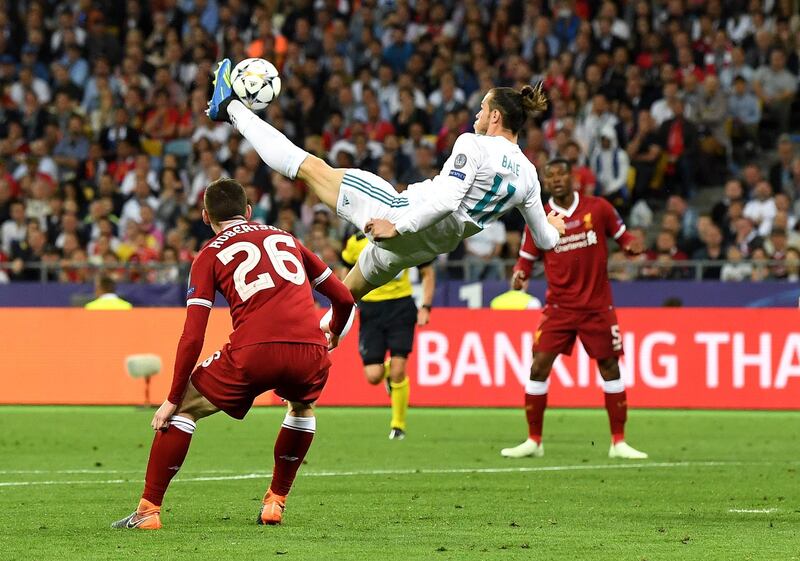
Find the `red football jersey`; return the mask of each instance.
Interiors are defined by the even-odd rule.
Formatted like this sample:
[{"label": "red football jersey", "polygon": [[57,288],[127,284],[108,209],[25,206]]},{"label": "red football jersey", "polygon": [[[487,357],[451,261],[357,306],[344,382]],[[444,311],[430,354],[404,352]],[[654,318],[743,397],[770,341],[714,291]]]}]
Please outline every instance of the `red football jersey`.
[{"label": "red football jersey", "polygon": [[327,344],[315,310],[312,288],[330,275],[332,271],[317,258],[309,259],[302,244],[290,234],[273,226],[241,221],[231,225],[206,243],[192,264],[187,295],[187,306],[196,305],[211,307],[217,290],[221,293],[229,305],[234,330],[230,336],[231,347],[235,348],[260,342],[289,342]]},{"label": "red football jersey", "polygon": [[190,375],[202,348],[208,317],[217,291],[222,293],[229,305],[234,329],[230,336],[231,349],[266,342],[308,343],[327,346],[327,341],[319,326],[312,291],[312,287],[330,298],[333,310],[330,328],[333,333],[340,335],[355,304],[348,290],[324,263],[290,234],[272,226],[241,220],[232,223],[205,244],[192,264],[187,295],[187,317],[177,351],[173,381],[168,400],[174,404],[179,403],[186,389]]},{"label": "red football jersey", "polygon": [[561,208],[551,199],[545,206],[545,211],[555,210],[565,216],[566,233],[555,248],[544,252],[537,248],[527,227],[524,233],[519,259],[515,270],[523,270],[529,277],[534,259],[543,257],[548,287],[546,295],[547,304],[569,309],[590,310],[609,309],[612,305],[612,295],[607,271],[608,248],[606,239],[611,238],[619,241],[625,234],[626,228],[620,216],[609,202],[602,198],[591,196],[582,196],[575,192],[575,198],[569,210]]}]

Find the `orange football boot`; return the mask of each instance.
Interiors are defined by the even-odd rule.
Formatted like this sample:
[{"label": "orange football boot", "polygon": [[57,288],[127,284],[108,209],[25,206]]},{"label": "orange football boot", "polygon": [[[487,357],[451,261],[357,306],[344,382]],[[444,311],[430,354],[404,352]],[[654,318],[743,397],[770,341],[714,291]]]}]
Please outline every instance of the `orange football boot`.
[{"label": "orange football boot", "polygon": [[257,523],[263,525],[274,525],[281,524],[282,520],[282,516],[285,509],[286,496],[278,495],[268,491],[263,499],[259,517]]},{"label": "orange football boot", "polygon": [[142,498],[135,512],[123,519],[112,523],[112,528],[125,529],[131,529],[154,530],[160,529],[162,526],[160,519],[160,507],[155,505],[149,501]]}]

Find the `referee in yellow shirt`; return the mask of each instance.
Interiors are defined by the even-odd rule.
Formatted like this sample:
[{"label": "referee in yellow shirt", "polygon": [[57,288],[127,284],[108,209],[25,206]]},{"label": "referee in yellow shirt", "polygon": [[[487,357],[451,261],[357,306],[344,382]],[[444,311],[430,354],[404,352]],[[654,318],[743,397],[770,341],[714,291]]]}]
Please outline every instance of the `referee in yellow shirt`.
[{"label": "referee in yellow shirt", "polygon": [[[412,350],[416,325],[423,326],[428,324],[435,287],[435,272],[429,263],[419,267],[423,289],[422,306],[417,310],[412,294],[412,287],[407,269],[402,271],[396,278],[363,297],[359,306],[360,316],[359,350],[364,366],[364,372],[368,382],[375,385],[387,379],[391,400],[392,414],[389,437],[393,440],[402,440],[406,433],[406,421],[410,392],[409,382],[406,375],[407,359]],[[343,262],[352,267],[357,261],[359,255],[369,242],[364,235],[360,231],[348,238],[342,253]],[[387,352],[390,358],[386,360]]]},{"label": "referee in yellow shirt", "polygon": [[95,286],[96,299],[89,302],[85,305],[85,309],[90,310],[128,310],[132,309],[132,305],[128,302],[120,297],[115,293],[116,285],[113,279],[107,276],[102,275],[97,278]]}]

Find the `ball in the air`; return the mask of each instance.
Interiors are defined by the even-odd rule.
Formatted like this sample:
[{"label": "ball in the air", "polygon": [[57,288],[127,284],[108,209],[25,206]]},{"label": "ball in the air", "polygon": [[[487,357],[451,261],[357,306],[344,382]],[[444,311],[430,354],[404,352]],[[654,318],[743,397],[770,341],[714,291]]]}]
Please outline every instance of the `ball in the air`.
[{"label": "ball in the air", "polygon": [[231,72],[231,82],[232,88],[237,97],[251,110],[256,111],[264,109],[279,95],[281,88],[281,80],[275,66],[268,61],[260,58],[249,58],[238,63]]}]

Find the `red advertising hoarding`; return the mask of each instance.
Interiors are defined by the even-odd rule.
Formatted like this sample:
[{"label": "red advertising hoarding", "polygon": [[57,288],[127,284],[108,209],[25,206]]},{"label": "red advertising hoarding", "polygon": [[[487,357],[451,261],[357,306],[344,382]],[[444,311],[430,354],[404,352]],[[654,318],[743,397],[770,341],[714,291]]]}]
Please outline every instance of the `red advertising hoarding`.
[{"label": "red advertising hoarding", "polygon": [[[639,407],[800,409],[800,311],[789,309],[703,309],[649,308],[618,310],[625,353],[621,363],[631,405]],[[4,358],[0,373],[0,403],[131,404],[142,403],[143,381],[130,379],[124,372],[125,356],[136,353],[153,353],[161,356],[165,367],[152,381],[152,401],[160,402],[167,394],[171,378],[175,351],[185,312],[181,309],[141,309],[128,312],[94,312],[72,309],[2,309],[0,327]],[[538,311],[504,311],[435,308],[430,325],[417,331],[415,350],[409,361],[412,406],[521,406],[531,359],[530,349],[538,319]],[[382,386],[370,386],[364,379],[354,331],[332,355],[334,366],[320,403],[326,405],[385,405],[389,401]],[[551,375],[550,404],[554,406],[598,406],[603,402],[595,366],[578,343],[571,357],[560,357]],[[231,322],[226,309],[213,310],[201,361],[225,343]],[[279,402],[269,393],[256,401],[259,405]]]}]

